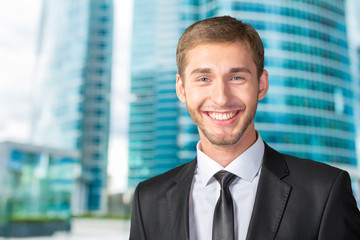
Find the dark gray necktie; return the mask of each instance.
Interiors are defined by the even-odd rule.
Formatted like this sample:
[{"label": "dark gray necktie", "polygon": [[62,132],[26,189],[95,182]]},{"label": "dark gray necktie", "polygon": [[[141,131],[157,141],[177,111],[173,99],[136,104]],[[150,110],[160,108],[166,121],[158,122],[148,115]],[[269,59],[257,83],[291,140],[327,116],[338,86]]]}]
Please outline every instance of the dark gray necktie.
[{"label": "dark gray necktie", "polygon": [[212,240],[235,240],[234,225],[234,219],[233,202],[231,194],[229,188],[228,188],[230,184],[237,176],[227,171],[221,170],[214,175],[214,178],[220,183],[221,189],[220,196],[217,202],[214,213],[213,224]]}]

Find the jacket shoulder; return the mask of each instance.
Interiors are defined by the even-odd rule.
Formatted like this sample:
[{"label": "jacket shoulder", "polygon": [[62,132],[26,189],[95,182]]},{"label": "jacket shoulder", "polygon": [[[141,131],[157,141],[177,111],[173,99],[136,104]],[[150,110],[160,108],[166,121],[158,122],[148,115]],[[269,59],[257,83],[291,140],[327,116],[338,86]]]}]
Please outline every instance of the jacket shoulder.
[{"label": "jacket shoulder", "polygon": [[283,154],[286,163],[289,169],[291,174],[293,174],[297,172],[305,177],[309,178],[316,177],[322,177],[325,175],[331,177],[336,177],[339,173],[344,171],[340,169],[325,163],[319,162],[312,160],[308,159],[304,159],[288,155]]},{"label": "jacket shoulder", "polygon": [[193,160],[189,162],[178,166],[166,172],[159,175],[155,176],[140,183],[139,182],[138,188],[141,184],[141,189],[148,189],[152,191],[156,191],[165,188],[167,188],[173,184],[176,180],[181,178],[184,177],[190,177],[186,175],[188,174],[192,174],[195,169],[196,163],[196,159]]},{"label": "jacket shoulder", "polygon": [[282,179],[286,182],[292,186],[296,189],[300,189],[304,190],[304,193],[309,193],[309,191],[314,191],[313,194],[320,193],[327,195],[331,190],[335,182],[344,177],[350,179],[350,178],[347,172],[343,170],[324,163],[308,159],[304,159],[292,156],[287,155],[283,155],[286,164],[289,170],[289,175]]},{"label": "jacket shoulder", "polygon": [[266,149],[264,161],[264,166],[280,178],[289,183],[297,183],[301,185],[308,184],[312,184],[323,185],[324,184],[329,186],[333,183],[340,173],[345,174],[345,171],[327,164],[308,159],[304,159],[289,155],[280,153],[270,147],[266,144]]}]

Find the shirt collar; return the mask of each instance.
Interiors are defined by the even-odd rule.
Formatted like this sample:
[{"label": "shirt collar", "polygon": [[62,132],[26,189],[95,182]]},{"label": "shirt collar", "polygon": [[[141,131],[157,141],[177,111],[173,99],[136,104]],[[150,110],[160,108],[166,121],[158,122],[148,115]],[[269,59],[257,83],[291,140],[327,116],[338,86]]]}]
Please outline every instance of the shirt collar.
[{"label": "shirt collar", "polygon": [[200,141],[198,142],[197,147],[197,171],[204,186],[210,183],[210,181],[215,173],[221,170],[225,170],[230,172],[236,175],[246,181],[252,182],[255,177],[258,173],[261,166],[265,148],[264,143],[259,133],[258,132],[258,137],[255,143],[251,146],[244,152],[236,158],[227,166],[225,168],[218,163],[214,160],[207,156],[200,148]]}]

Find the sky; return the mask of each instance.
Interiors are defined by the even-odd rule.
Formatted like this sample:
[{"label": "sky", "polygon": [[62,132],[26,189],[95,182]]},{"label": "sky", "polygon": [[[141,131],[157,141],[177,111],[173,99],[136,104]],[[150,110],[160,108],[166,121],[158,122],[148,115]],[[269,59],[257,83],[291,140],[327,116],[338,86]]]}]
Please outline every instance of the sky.
[{"label": "sky", "polygon": [[115,28],[114,37],[113,60],[112,99],[111,97],[111,121],[109,149],[109,158],[108,173],[110,177],[110,191],[114,193],[124,191],[127,187],[128,157],[128,126],[130,90],[130,59],[132,16],[132,0],[127,0],[125,1],[114,1],[115,13],[115,20],[114,24]]},{"label": "sky", "polygon": [[33,79],[35,59],[35,50],[36,36],[40,13],[40,0],[25,1],[23,0],[2,0],[0,4],[0,77],[0,141],[7,140],[27,141],[29,136],[30,128],[29,124],[31,108],[31,88]]},{"label": "sky", "polygon": [[[0,0],[0,7],[0,123],[0,142],[7,141],[15,141],[23,143],[29,143],[31,130],[32,96],[35,71],[36,55],[36,47],[37,37],[40,20],[41,8],[42,0]],[[110,177],[110,184],[109,188],[112,193],[124,191],[127,185],[127,145],[129,82],[129,71],[130,40],[132,12],[132,0],[125,1],[114,1],[115,17],[113,63],[111,115],[111,132],[110,139],[108,173]]]}]

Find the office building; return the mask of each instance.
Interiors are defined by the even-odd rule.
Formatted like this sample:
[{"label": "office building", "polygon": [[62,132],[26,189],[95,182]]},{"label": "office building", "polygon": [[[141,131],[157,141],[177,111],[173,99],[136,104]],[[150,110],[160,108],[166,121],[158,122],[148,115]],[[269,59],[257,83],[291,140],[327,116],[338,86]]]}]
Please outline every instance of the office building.
[{"label": "office building", "polygon": [[[271,0],[267,1],[255,0],[250,1],[240,0],[235,1],[229,0],[195,0],[193,1],[178,1],[179,6],[176,13],[178,20],[168,20],[158,23],[153,21],[153,26],[147,26],[143,21],[142,28],[151,29],[153,36],[153,41],[157,41],[157,31],[152,31],[162,24],[174,23],[173,28],[179,28],[179,37],[185,28],[195,21],[213,16],[230,15],[254,26],[262,37],[265,49],[265,67],[269,73],[270,88],[267,97],[259,102],[258,111],[255,119],[256,128],[267,143],[279,151],[285,153],[322,162],[352,166],[357,166],[355,137],[356,139],[355,109],[354,100],[356,96],[353,87],[353,79],[350,72],[350,66],[345,18],[345,2],[340,0],[320,1],[298,0]],[[196,154],[195,149],[198,138],[197,131],[184,107],[177,105],[178,120],[177,146],[178,150],[176,157],[167,159],[173,166],[191,160]],[[136,176],[147,177],[156,173],[156,162],[164,160],[149,156],[149,160],[143,159],[143,166],[152,170],[149,175],[142,175],[142,171],[132,172],[134,158],[130,154],[129,159],[131,178]],[[158,130],[150,124],[156,124],[158,111],[149,109],[153,117],[148,119],[152,133],[155,136]],[[146,52],[149,59],[142,59],[149,64],[155,62],[158,48],[150,47],[151,51]],[[145,132],[138,132],[136,136],[130,131],[131,141],[138,140],[138,136],[147,137],[152,141],[153,137]],[[155,78],[150,81],[144,81],[143,84],[157,88],[157,75],[151,75]],[[163,52],[170,46],[175,53],[177,38],[173,44],[160,45]],[[175,74],[168,77],[167,84],[174,89],[175,85]],[[143,5],[135,6],[134,17],[137,19],[139,10]],[[130,152],[143,153],[141,148],[135,149],[130,147]],[[146,2],[154,8],[152,13],[156,13],[158,6]],[[149,152],[154,151],[153,145],[146,145]],[[134,36],[137,31],[137,24],[135,20],[134,25]],[[151,71],[159,70],[156,65],[152,65]],[[150,98],[146,104],[156,104]],[[130,120],[136,115],[131,111]],[[133,104],[137,104],[136,97]],[[155,91],[152,96],[156,98]],[[173,62],[175,68],[175,56]]]},{"label": "office building", "polygon": [[161,173],[179,164],[178,157],[177,137],[178,127],[178,104],[174,86],[176,73],[175,52],[179,32],[177,15],[178,7],[173,1],[162,0],[158,1],[135,0],[134,5],[132,46],[131,65],[131,91],[133,98],[130,107],[129,142],[129,185],[134,186],[140,181]]},{"label": "office building", "polygon": [[[353,78],[353,90],[356,97],[354,98],[355,112],[356,126],[360,126],[360,16],[358,13],[360,9],[360,2],[356,0],[347,0],[346,3],[347,22],[348,30],[349,55],[350,59],[351,71]],[[358,159],[360,159],[360,127],[357,128],[357,133]]]},{"label": "office building", "polygon": [[13,142],[1,142],[0,147],[0,229],[9,222],[45,220],[70,221],[71,217],[71,201],[76,202],[71,193],[76,189],[77,182],[81,173],[81,168],[79,158],[79,153],[76,151],[62,150],[43,147],[28,144],[24,144]]},{"label": "office building", "polygon": [[52,147],[79,151],[82,167],[82,187],[75,192],[83,197],[76,212],[101,212],[106,211],[107,168],[110,108],[110,92],[112,57],[113,15],[113,0],[82,0],[76,1],[66,0],[62,1],[50,0],[44,0],[43,6],[38,45],[38,60],[36,78],[36,109],[34,113],[33,136],[34,143]]}]

